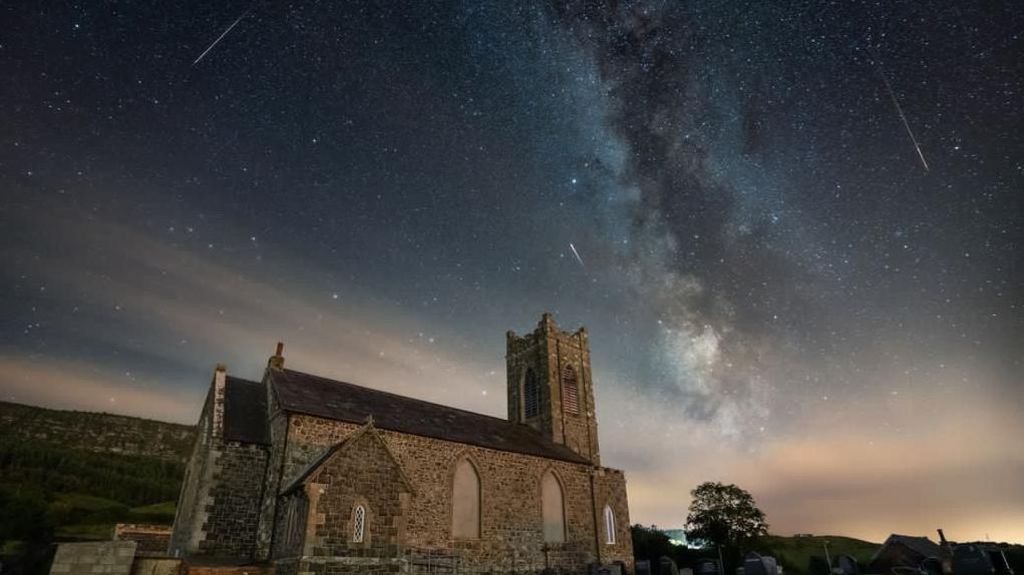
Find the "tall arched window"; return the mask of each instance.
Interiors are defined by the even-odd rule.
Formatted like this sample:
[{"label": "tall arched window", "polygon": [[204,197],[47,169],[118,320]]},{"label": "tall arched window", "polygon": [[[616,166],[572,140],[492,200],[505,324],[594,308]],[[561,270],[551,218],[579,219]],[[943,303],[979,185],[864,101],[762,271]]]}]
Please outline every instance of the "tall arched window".
[{"label": "tall arched window", "polygon": [[572,414],[579,414],[579,398],[577,374],[572,365],[568,365],[563,369],[562,378],[562,385],[563,407],[566,412]]},{"label": "tall arched window", "polygon": [[606,536],[606,544],[612,545],[616,543],[616,529],[614,513],[610,506],[606,505],[604,508],[604,517]]},{"label": "tall arched window", "polygon": [[552,472],[548,471],[544,474],[541,484],[543,528],[544,541],[548,543],[561,543],[565,541],[565,519],[562,488],[560,483]]},{"label": "tall arched window", "polygon": [[480,481],[476,469],[467,459],[461,459],[456,466],[453,482],[452,505],[452,538],[457,539],[480,539],[481,498]]},{"label": "tall arched window", "polygon": [[362,505],[358,505],[354,508],[353,515],[353,524],[352,543],[362,543],[364,539],[366,523],[366,508]]},{"label": "tall arched window", "polygon": [[524,382],[524,406],[525,418],[530,418],[538,416],[540,411],[540,385],[536,375],[532,369],[528,368],[525,375]]}]

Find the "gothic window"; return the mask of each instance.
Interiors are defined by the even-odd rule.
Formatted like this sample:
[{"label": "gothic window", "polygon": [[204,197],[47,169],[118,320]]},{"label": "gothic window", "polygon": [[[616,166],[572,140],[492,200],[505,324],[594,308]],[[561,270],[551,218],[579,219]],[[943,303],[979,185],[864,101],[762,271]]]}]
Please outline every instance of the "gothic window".
[{"label": "gothic window", "polygon": [[616,543],[616,530],[614,513],[610,506],[606,505],[604,508],[604,516],[606,536],[606,544],[612,545]]},{"label": "gothic window", "polygon": [[524,404],[525,418],[530,418],[538,416],[540,412],[540,385],[534,371],[528,368],[525,375],[524,384]]},{"label": "gothic window", "polygon": [[564,369],[562,375],[562,389],[564,410],[569,414],[579,414],[579,396],[577,375],[575,370],[571,365],[567,365]]},{"label": "gothic window", "polygon": [[558,480],[552,472],[548,471],[544,474],[541,484],[543,527],[544,542],[549,543],[561,543],[565,541],[565,519],[562,487]]},{"label": "gothic window", "polygon": [[452,503],[452,538],[457,539],[480,539],[481,498],[480,481],[476,470],[470,461],[466,459],[461,459],[456,466],[453,482]]},{"label": "gothic window", "polygon": [[354,510],[353,515],[353,532],[352,541],[355,543],[363,543],[366,524],[366,508],[362,505],[357,505]]}]

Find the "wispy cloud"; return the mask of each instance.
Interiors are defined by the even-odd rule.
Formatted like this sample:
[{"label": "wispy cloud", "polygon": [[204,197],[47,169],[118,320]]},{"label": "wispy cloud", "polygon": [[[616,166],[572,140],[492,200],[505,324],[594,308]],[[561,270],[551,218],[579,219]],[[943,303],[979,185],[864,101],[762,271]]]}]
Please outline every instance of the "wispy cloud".
[{"label": "wispy cloud", "polygon": [[39,361],[32,358],[0,356],[0,370],[3,374],[0,398],[6,401],[47,406],[56,408],[107,412],[184,423],[195,423],[202,402],[191,393],[185,393],[167,385],[141,384],[127,380],[123,374],[113,372],[103,366],[85,362],[52,360]]}]

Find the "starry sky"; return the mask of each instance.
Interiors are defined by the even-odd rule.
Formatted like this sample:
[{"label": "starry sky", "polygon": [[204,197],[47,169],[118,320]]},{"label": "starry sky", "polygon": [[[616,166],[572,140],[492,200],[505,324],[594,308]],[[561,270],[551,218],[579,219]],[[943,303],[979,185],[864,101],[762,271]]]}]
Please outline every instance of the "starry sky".
[{"label": "starry sky", "polygon": [[194,423],[214,365],[223,361],[234,375],[257,378],[279,339],[290,367],[504,417],[504,333],[530,331],[545,310],[567,330],[585,324],[591,334],[603,463],[627,470],[632,521],[674,528],[683,524],[690,489],[703,480],[732,481],[752,491],[776,533],[839,533],[880,541],[891,532],[1024,542],[1024,448],[1022,197],[1024,189],[1024,12],[1013,2],[683,2],[321,2],[153,2],[17,2],[0,5],[0,256],[0,398],[55,407],[103,410]]}]

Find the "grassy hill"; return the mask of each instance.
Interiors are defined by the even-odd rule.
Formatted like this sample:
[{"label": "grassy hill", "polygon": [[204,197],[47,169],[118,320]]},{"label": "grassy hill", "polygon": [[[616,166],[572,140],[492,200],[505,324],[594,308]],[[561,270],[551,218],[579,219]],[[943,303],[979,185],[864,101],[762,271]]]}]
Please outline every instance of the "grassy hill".
[{"label": "grassy hill", "polygon": [[771,535],[764,538],[759,546],[776,558],[785,568],[786,574],[806,574],[811,556],[825,557],[824,544],[828,541],[828,551],[833,561],[840,555],[850,555],[862,564],[867,564],[881,546],[880,544],[842,536],[809,536],[803,535],[787,537]]},{"label": "grassy hill", "polygon": [[[45,548],[53,541],[110,539],[115,522],[170,524],[173,520],[175,503],[195,435],[193,427],[137,418],[106,414],[57,410],[0,402],[0,551],[7,565],[18,562],[11,557]],[[29,567],[28,572],[39,571]]]},{"label": "grassy hill", "polygon": [[[867,563],[882,544],[841,536],[808,536],[802,535],[789,537],[770,535],[761,539],[754,549],[761,554],[775,557],[783,567],[786,575],[807,575],[810,558],[814,556],[825,557],[823,543],[828,540],[829,553],[834,562],[839,555],[850,555],[863,564]],[[717,550],[692,548],[673,544],[664,532],[653,526],[649,527],[634,525],[631,530],[635,554],[638,559],[648,559],[655,565],[660,556],[672,557],[680,567],[694,568],[704,559],[717,560]],[[728,574],[741,562],[741,554],[730,557],[727,552],[725,559]]]},{"label": "grassy hill", "polygon": [[195,435],[194,427],[133,417],[101,413],[57,410],[0,401],[0,437],[13,438],[62,446],[90,452],[143,456],[184,462],[190,454]]}]

